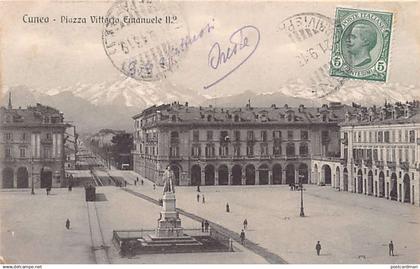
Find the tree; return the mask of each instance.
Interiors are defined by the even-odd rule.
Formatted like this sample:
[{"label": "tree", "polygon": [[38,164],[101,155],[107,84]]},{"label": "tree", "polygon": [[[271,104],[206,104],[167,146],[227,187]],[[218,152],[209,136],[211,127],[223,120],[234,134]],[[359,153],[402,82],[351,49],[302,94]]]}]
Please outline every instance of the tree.
[{"label": "tree", "polygon": [[122,163],[123,164],[129,164],[131,169],[131,162],[132,164],[131,157],[131,151],[133,148],[133,138],[132,134],[126,133],[120,133],[113,136],[111,141],[112,143],[111,149],[112,155],[113,158],[116,163],[117,167],[121,168]]}]

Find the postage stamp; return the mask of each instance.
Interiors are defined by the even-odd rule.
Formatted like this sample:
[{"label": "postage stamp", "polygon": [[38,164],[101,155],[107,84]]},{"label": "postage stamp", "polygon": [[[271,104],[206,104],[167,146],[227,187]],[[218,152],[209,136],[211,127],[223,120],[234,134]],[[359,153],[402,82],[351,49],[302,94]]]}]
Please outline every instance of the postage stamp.
[{"label": "postage stamp", "polygon": [[332,50],[330,66],[330,75],[333,76],[384,82],[387,78],[392,27],[393,14],[388,12],[384,12],[342,8],[337,8],[336,12],[333,49]]}]

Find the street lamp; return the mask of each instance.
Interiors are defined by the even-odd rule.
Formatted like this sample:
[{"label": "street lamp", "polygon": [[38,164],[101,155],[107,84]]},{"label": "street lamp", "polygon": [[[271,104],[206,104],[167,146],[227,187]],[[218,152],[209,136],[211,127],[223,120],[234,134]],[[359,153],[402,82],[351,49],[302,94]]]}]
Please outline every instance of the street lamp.
[{"label": "street lamp", "polygon": [[304,176],[305,175],[299,175],[299,184],[301,192],[301,202],[300,213],[300,217],[304,217],[305,216],[304,212],[303,199],[303,182],[302,184]]},{"label": "street lamp", "polygon": [[33,165],[33,155],[32,148],[30,152],[31,156],[30,162],[31,164],[31,195],[34,195],[35,194],[34,189],[34,180]]}]

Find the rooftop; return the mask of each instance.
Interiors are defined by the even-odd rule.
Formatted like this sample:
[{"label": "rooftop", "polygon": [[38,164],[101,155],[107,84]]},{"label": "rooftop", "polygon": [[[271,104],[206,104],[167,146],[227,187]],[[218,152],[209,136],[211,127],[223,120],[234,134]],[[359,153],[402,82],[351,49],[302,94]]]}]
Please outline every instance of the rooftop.
[{"label": "rooftop", "polygon": [[398,102],[392,104],[387,102],[382,106],[376,106],[366,107],[355,104],[353,104],[353,108],[354,108],[352,112],[348,111],[345,116],[345,120],[340,125],[344,126],[365,125],[395,124],[412,123],[420,123],[420,101],[415,100],[413,101],[404,103]]},{"label": "rooftop", "polygon": [[281,107],[274,104],[269,107],[252,107],[250,103],[243,107],[193,107],[188,105],[188,103],[182,104],[175,102],[158,106],[153,106],[146,109],[141,113],[133,116],[133,119],[139,119],[146,120],[145,124],[156,121],[163,123],[177,122],[194,123],[212,122],[221,123],[226,122],[230,123],[235,122],[242,123],[246,122],[271,123],[285,123],[289,124],[296,123],[337,123],[343,121],[345,116],[346,111],[352,111],[356,108],[338,103],[333,103],[323,105],[320,107],[306,107],[302,105],[298,107],[289,107],[287,104]]}]

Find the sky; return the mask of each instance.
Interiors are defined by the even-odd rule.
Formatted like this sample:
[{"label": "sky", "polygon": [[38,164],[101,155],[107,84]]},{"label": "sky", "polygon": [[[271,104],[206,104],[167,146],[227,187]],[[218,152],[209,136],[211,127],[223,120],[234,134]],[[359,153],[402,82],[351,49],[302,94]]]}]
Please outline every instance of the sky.
[{"label": "sky", "polygon": [[[420,57],[420,29],[417,24],[420,13],[419,4],[414,2],[339,2],[315,3],[309,2],[221,1],[179,2],[174,6],[165,2],[152,2],[153,7],[159,11],[139,12],[146,17],[156,14],[176,15],[181,30],[174,28],[155,28],[156,26],[144,24],[127,27],[125,34],[144,33],[152,29],[159,35],[150,41],[174,40],[185,34],[198,34],[207,23],[212,23],[214,29],[190,46],[188,50],[179,57],[179,66],[165,78],[173,87],[181,87],[214,96],[226,94],[236,94],[247,90],[271,92],[292,81],[301,80],[308,83],[318,69],[330,60],[330,50],[301,68],[299,62],[299,55],[327,39],[331,42],[332,35],[323,34],[299,43],[294,43],[281,28],[282,23],[286,18],[302,13],[311,13],[334,18],[336,7],[346,7],[359,9],[387,11],[394,13],[388,83],[394,83],[419,85]],[[12,2],[4,1],[0,3],[0,48],[1,86],[22,85],[46,89],[70,86],[80,83],[95,83],[120,79],[124,74],[113,65],[126,61],[123,54],[108,58],[103,45],[102,32],[105,27],[101,24],[63,24],[51,21],[54,17],[58,22],[61,16],[80,17],[95,15],[106,15],[109,10],[115,8],[114,1],[60,1],[56,2],[38,1]],[[239,50],[225,63],[221,63],[216,70],[209,65],[209,55],[217,55],[211,50],[217,43],[225,54],[228,47],[234,47],[229,42],[230,35],[246,26],[244,34],[249,38],[249,46]],[[25,14],[32,16],[48,16],[51,20],[49,24],[31,24],[22,22]],[[260,39],[257,47],[257,32],[253,29],[258,29]],[[204,88],[216,81],[220,81],[209,88]],[[154,83],[139,79],[139,83]],[[254,48],[254,52],[245,60]]]}]

